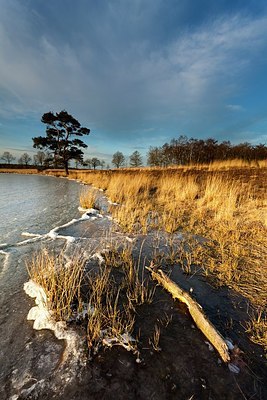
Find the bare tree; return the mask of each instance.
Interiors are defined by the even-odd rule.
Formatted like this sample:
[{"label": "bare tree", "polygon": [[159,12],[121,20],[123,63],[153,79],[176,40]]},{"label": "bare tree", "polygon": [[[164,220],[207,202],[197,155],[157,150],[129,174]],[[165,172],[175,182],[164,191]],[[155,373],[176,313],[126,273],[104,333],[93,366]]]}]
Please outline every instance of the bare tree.
[{"label": "bare tree", "polygon": [[6,151],[2,154],[1,159],[3,160],[8,164],[9,164],[16,159],[10,152]]},{"label": "bare tree", "polygon": [[92,167],[92,159],[86,159],[83,164],[84,165],[88,167],[90,170]]},{"label": "bare tree", "polygon": [[19,164],[22,164],[27,166],[30,162],[31,161],[31,157],[27,154],[29,153],[23,153],[21,157],[18,160]]},{"label": "bare tree", "polygon": [[46,160],[48,157],[46,153],[41,151],[38,151],[37,154],[35,154],[33,158],[34,160],[35,165],[38,165],[43,166],[45,164]]},{"label": "bare tree", "polygon": [[98,158],[94,157],[91,159],[91,161],[94,171],[96,168],[97,167],[101,165],[101,164],[100,160]]},{"label": "bare tree", "polygon": [[101,160],[100,163],[101,169],[103,169],[105,165],[106,164],[104,160]]},{"label": "bare tree", "polygon": [[163,151],[161,148],[157,147],[150,147],[150,148],[147,155],[147,162],[149,166],[162,166],[163,164]]},{"label": "bare tree", "polygon": [[122,152],[117,151],[119,152],[117,152],[113,154],[112,163],[116,168],[118,168],[123,165],[125,161],[125,157]]}]

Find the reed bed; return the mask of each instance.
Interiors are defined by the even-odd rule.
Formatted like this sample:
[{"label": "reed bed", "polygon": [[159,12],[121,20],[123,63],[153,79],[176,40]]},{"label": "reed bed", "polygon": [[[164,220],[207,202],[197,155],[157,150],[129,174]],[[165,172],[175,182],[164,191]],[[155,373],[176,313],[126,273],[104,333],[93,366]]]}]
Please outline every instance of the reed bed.
[{"label": "reed bed", "polygon": [[[234,162],[230,163],[215,163],[205,168],[148,169],[93,172],[73,172],[76,178],[100,188],[105,189],[107,197],[120,205],[110,207],[112,215],[126,231],[146,233],[150,231],[160,230],[168,233],[183,232],[187,244],[180,247],[176,259],[189,274],[191,265],[200,265],[203,273],[217,285],[228,285],[247,298],[259,311],[259,317],[248,328],[253,339],[267,348],[266,331],[267,253],[267,214],[266,183],[267,171],[263,162],[246,164]],[[195,236],[206,239],[200,246],[195,240]]]},{"label": "reed bed", "polygon": [[[257,315],[253,315],[247,329],[252,339],[267,349],[266,327],[267,257],[267,161],[249,162],[239,160],[232,160],[225,162],[215,162],[209,165],[185,166],[169,168],[149,168],[100,171],[70,170],[70,178],[79,180],[86,184],[103,189],[108,198],[117,204],[110,207],[112,215],[126,232],[142,233],[164,231],[168,233],[169,256],[168,260],[170,264],[178,263],[185,272],[190,274],[194,265],[216,285],[228,285],[249,300],[257,311]],[[178,248],[172,248],[172,234],[182,231],[184,239]],[[64,172],[50,170],[45,173],[58,176],[64,176]],[[85,205],[87,195],[85,190],[81,203]],[[88,198],[88,206],[95,202]],[[140,295],[129,294],[129,299]]]},{"label": "reed bed", "polygon": [[40,171],[36,168],[0,168],[0,173],[8,173],[25,174],[39,174],[43,172],[41,171]]},{"label": "reed bed", "polygon": [[97,201],[98,197],[98,192],[96,189],[89,187],[83,187],[80,194],[80,204],[82,208],[88,209],[93,208],[97,209],[98,207]]},{"label": "reed bed", "polygon": [[47,308],[52,311],[55,321],[68,320],[71,316],[73,312],[73,306],[75,303],[77,310],[82,311],[81,283],[82,281],[84,269],[84,260],[77,256],[74,256],[72,260],[67,262],[64,256],[64,253],[56,254],[44,250],[33,256],[33,260],[28,260],[27,265],[28,272],[31,279],[42,287],[47,297]]},{"label": "reed bed", "polygon": [[[119,250],[111,247],[109,252],[103,254],[105,261],[103,265],[89,269],[83,257],[75,256],[70,260],[66,260],[63,251],[59,255],[50,252],[45,249],[34,255],[33,259],[27,261],[27,267],[30,278],[42,287],[45,293],[47,301],[46,307],[51,311],[51,318],[56,321],[64,321],[70,323],[76,320],[84,329],[90,356],[94,355],[103,344],[110,345],[119,344],[132,351],[138,353],[135,341],[131,336],[135,323],[135,318],[139,306],[146,303],[151,304],[154,297],[155,287],[144,276],[144,266],[134,259],[131,246],[125,246]],[[120,279],[116,279],[113,272],[120,269]]]}]

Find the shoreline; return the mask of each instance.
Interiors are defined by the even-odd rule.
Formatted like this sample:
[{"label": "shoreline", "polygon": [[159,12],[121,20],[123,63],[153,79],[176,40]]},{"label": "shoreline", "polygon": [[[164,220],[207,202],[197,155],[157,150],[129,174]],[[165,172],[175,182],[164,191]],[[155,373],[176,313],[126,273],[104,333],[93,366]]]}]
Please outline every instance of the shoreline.
[{"label": "shoreline", "polygon": [[[85,182],[83,181],[83,177],[84,178],[86,174],[83,171],[82,174],[80,170],[74,170],[76,171],[71,171],[71,172],[68,178],[69,179],[75,180],[81,183],[89,184],[91,183]],[[196,275],[195,277],[195,272],[192,273],[188,275],[189,279],[191,275],[191,281],[188,280],[188,283],[191,282],[192,285],[194,281],[194,289],[197,293],[198,291],[197,280],[193,280],[198,277]],[[95,179],[96,179],[101,175],[109,175],[107,174],[102,174],[102,171],[97,171],[97,173],[90,174],[91,176],[95,175]],[[121,177],[126,175],[127,174],[122,171],[124,170],[116,170],[117,174],[116,172],[117,177],[119,174]],[[214,288],[214,295],[216,298],[216,292],[218,297],[219,295],[220,297],[220,292],[219,288]],[[48,173],[50,174],[41,174],[45,176],[63,177],[60,172],[60,174],[62,176],[55,176],[54,174]],[[96,181],[90,184],[96,186]],[[113,198],[109,201],[112,201],[114,204],[114,199]],[[117,203],[122,204],[123,204],[121,200]],[[57,174],[59,173],[59,171],[53,171]],[[238,337],[237,333],[235,333],[235,337]],[[181,277],[179,274],[179,279],[182,278],[182,274]],[[245,373],[242,370],[241,374]],[[130,175],[134,172],[132,170]],[[205,306],[209,305],[208,304],[208,300],[207,303]],[[88,185],[88,189],[90,190],[90,188]],[[242,378],[238,378],[242,380],[244,379]],[[107,181],[104,181],[104,185],[106,182]],[[250,348],[253,348],[253,345],[251,345],[252,347]],[[208,282],[208,279],[205,280]],[[212,360],[212,355],[211,358],[210,360]],[[203,280],[203,284],[204,286],[204,282]],[[1,174],[1,169],[0,172]],[[186,274],[185,277],[187,276]]]}]

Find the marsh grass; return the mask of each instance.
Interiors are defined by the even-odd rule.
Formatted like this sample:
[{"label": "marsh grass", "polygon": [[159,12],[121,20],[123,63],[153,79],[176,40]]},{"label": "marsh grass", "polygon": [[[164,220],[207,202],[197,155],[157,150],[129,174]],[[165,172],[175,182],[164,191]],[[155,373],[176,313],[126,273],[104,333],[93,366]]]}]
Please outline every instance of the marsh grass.
[{"label": "marsh grass", "polygon": [[[90,308],[94,310],[91,316],[88,320],[87,329],[87,340],[89,349],[97,349],[104,335],[104,341],[116,339],[118,343],[136,352],[136,345],[131,342],[125,343],[125,334],[128,335],[132,333],[134,327],[136,314],[138,306],[145,303],[151,304],[154,296],[155,287],[150,287],[148,282],[144,279],[144,268],[140,272],[140,263],[134,260],[131,247],[126,246],[121,249],[111,248],[103,254],[105,266],[100,268],[98,272],[88,276],[88,285],[90,289],[89,302]],[[120,270],[123,275],[121,279],[116,278],[113,273]]]},{"label": "marsh grass", "polygon": [[88,319],[87,328],[87,339],[88,347],[94,351],[98,348],[103,338],[108,339],[116,339],[118,343],[123,342],[123,334],[132,332],[135,320],[134,315],[125,304],[119,304],[121,289],[121,287],[116,285],[114,280],[110,278],[111,269],[107,267],[99,269],[99,273],[88,276],[88,285],[90,289],[89,301],[90,309],[93,310]]},{"label": "marsh grass", "polygon": [[46,250],[44,250],[37,254],[36,254],[32,260],[27,262],[27,267],[30,278],[44,289],[48,300],[48,308],[52,311],[54,319],[57,321],[62,320],[67,320],[71,317],[73,305],[75,303],[78,310],[82,310],[81,284],[83,276],[84,266],[84,262],[79,256],[74,256],[72,260],[67,262],[62,251],[59,255],[50,253]]},{"label": "marsh grass", "polygon": [[[135,171],[128,170],[109,173],[109,183],[106,182],[106,176],[89,176],[94,185],[100,187],[104,180],[107,197],[121,204],[111,209],[112,215],[126,231],[141,233],[164,231],[170,234],[182,232],[185,239],[178,250],[170,247],[169,260],[171,264],[178,262],[186,274],[190,274],[195,266],[217,285],[228,285],[250,300],[255,307],[262,307],[266,311],[267,273],[266,258],[267,238],[266,162],[248,163],[238,160],[225,162],[215,162],[210,165],[163,169],[146,169]],[[254,336],[259,342],[267,340],[262,331],[258,329],[258,334]],[[259,326],[261,322],[251,319],[255,326]],[[205,241],[194,239],[204,237]],[[266,323],[263,319],[262,325],[266,328]]]},{"label": "marsh grass", "polygon": [[111,249],[107,252],[104,253],[105,263],[106,265],[114,268],[118,268],[124,273],[124,277],[121,283],[121,287],[125,292],[126,296],[128,300],[128,304],[131,309],[135,310],[136,306],[146,303],[151,304],[153,300],[155,291],[154,285],[149,285],[149,281],[145,278],[144,274],[145,268],[145,264],[141,265],[141,249],[138,260],[135,260],[134,255],[133,257],[132,247],[128,245],[119,251],[115,248]]},{"label": "marsh grass", "polygon": [[[71,260],[66,261],[63,250],[59,255],[44,250],[36,254],[32,260],[27,262],[27,267],[30,278],[42,287],[47,297],[47,308],[52,311],[52,317],[56,321],[73,321],[73,316],[83,312],[87,304],[87,318],[79,322],[85,326],[87,342],[90,355],[96,353],[102,344],[119,344],[136,353],[137,346],[130,336],[133,330],[138,306],[145,303],[151,304],[153,300],[155,289],[154,285],[149,283],[144,276],[144,267],[140,271],[140,259],[135,262],[131,247],[124,246],[120,249],[113,248],[109,252],[105,252],[105,263],[96,269],[85,270],[85,261],[80,257],[76,256]],[[116,272],[119,268],[122,278],[116,277]]]},{"label": "marsh grass", "polygon": [[[264,311],[256,318],[250,319],[257,332],[252,339],[262,344],[267,343],[265,332],[266,324],[266,311],[267,275],[266,257],[267,241],[267,203],[266,199],[267,161],[252,162],[248,163],[241,160],[232,160],[225,162],[217,162],[207,165],[184,166],[169,168],[146,168],[137,170],[97,171],[70,171],[70,177],[103,189],[108,198],[120,205],[109,208],[113,218],[117,220],[124,230],[137,233],[166,232],[171,235],[181,231],[185,239],[177,250],[170,242],[169,261],[172,264],[178,263],[186,274],[191,274],[195,266],[216,285],[227,285],[250,300],[255,307],[259,307]],[[127,256],[114,255],[106,262],[113,266],[128,264],[127,280],[133,287],[137,275],[132,266],[132,261],[122,259]],[[134,303],[133,298],[140,298],[140,294],[129,292],[128,301]],[[164,258],[157,254],[159,264]]]},{"label": "marsh grass", "polygon": [[80,204],[82,208],[88,209],[93,208],[98,209],[98,201],[97,203],[98,195],[98,191],[95,189],[91,187],[83,187],[80,194]]},{"label": "marsh grass", "polygon": [[152,347],[155,350],[153,351],[159,352],[161,351],[161,347],[159,345],[161,332],[160,327],[156,324],[155,324],[153,336],[149,339],[149,342]]},{"label": "marsh grass", "polygon": [[263,346],[264,349],[267,353],[267,319],[266,312],[265,312],[261,309],[259,309],[251,318],[249,322],[247,323],[246,328],[246,329],[250,336],[252,341]]}]

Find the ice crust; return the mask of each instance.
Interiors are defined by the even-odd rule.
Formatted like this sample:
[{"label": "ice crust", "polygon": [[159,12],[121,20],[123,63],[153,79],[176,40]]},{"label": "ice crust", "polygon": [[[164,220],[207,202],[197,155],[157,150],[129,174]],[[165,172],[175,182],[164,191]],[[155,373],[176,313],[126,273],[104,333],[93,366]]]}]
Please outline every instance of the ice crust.
[{"label": "ice crust", "polygon": [[[48,238],[53,240],[60,239],[67,240],[65,241],[69,244],[74,242],[78,239],[76,237],[67,235],[60,235],[59,232],[60,229],[69,227],[75,224],[85,220],[95,220],[99,218],[103,218],[103,215],[100,214],[98,210],[92,208],[90,209],[86,209],[79,207],[79,210],[83,213],[81,217],[76,219],[72,219],[72,220],[64,224],[51,229],[48,233],[44,234],[37,234],[29,232],[22,232],[21,236],[29,237],[29,238],[19,242],[14,245],[9,245],[5,243],[0,245],[0,249],[2,248],[18,246],[23,246],[37,241],[46,239]],[[2,254],[1,250],[0,251]]]},{"label": "ice crust", "polygon": [[82,360],[83,350],[83,345],[80,338],[76,332],[69,328],[68,329],[65,321],[56,321],[53,319],[53,315],[52,311],[48,309],[48,300],[46,294],[41,286],[33,281],[34,280],[30,280],[24,284],[24,290],[26,294],[35,299],[36,305],[30,309],[27,316],[27,320],[34,320],[33,327],[35,330],[48,329],[53,331],[57,339],[64,340],[66,341],[66,347],[64,353],[64,359],[67,360],[71,356],[73,362],[77,362]]}]

